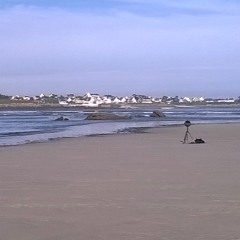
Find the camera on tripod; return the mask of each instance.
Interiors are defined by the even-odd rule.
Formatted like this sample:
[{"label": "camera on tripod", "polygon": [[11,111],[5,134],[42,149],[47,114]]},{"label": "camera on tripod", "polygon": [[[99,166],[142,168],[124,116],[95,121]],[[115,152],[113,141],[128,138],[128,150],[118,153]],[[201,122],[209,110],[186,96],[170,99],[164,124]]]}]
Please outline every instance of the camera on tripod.
[{"label": "camera on tripod", "polygon": [[187,128],[186,132],[184,137],[183,144],[188,143],[188,140],[189,136],[190,136],[192,140],[193,140],[193,139],[189,131],[189,127],[191,126],[191,122],[188,120],[184,122],[184,124]]},{"label": "camera on tripod", "polygon": [[201,143],[205,143],[205,141],[203,139],[199,138],[198,138],[194,140],[192,136],[189,131],[189,127],[191,126],[191,122],[188,120],[184,122],[184,124],[187,128],[186,132],[184,137],[183,144],[188,143],[189,143],[189,136],[192,140],[190,143],[197,143],[197,144]]}]

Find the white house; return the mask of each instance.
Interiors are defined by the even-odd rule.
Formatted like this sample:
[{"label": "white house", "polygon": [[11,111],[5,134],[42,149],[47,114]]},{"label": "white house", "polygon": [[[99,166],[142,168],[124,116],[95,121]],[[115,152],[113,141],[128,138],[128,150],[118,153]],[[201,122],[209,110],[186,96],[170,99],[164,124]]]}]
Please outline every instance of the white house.
[{"label": "white house", "polygon": [[104,104],[112,104],[112,102],[111,98],[107,96],[103,96],[102,100]]},{"label": "white house", "polygon": [[156,103],[161,103],[162,101],[162,99],[160,98],[153,98],[152,101]]},{"label": "white house", "polygon": [[137,101],[135,97],[131,97],[128,101],[128,103],[137,103]]},{"label": "white house", "polygon": [[95,94],[92,93],[89,93],[89,92],[85,94],[84,97],[91,98],[100,98],[100,95],[98,94],[93,93]]},{"label": "white house", "polygon": [[203,102],[205,99],[202,97],[195,97],[191,100],[194,102]]},{"label": "white house", "polygon": [[234,103],[235,102],[234,98],[227,98],[225,99],[218,99],[217,102],[220,103]]},{"label": "white house", "polygon": [[13,97],[12,95],[11,100],[19,100],[20,98],[20,96],[18,95],[14,96]]},{"label": "white house", "polygon": [[113,101],[114,104],[118,104],[122,101],[117,97],[115,97]]},{"label": "white house", "polygon": [[184,98],[180,98],[179,103],[190,103],[193,101],[188,97],[182,97]]},{"label": "white house", "polygon": [[68,105],[68,102],[67,102],[63,100],[64,101],[59,100],[59,104],[64,106]]},{"label": "white house", "polygon": [[81,105],[87,103],[88,101],[86,100],[88,99],[80,96],[79,96],[77,97],[76,97],[74,102],[77,104]]},{"label": "white house", "polygon": [[75,103],[75,98],[69,97],[68,97],[66,101],[66,102],[71,103]]},{"label": "white house", "polygon": [[141,103],[146,104],[151,104],[152,103],[152,99],[150,98],[143,98],[141,102]]},{"label": "white house", "polygon": [[40,101],[41,100],[40,96],[34,96],[33,99],[35,101]]},{"label": "white house", "polygon": [[24,95],[23,100],[28,101],[32,100],[31,99],[31,97],[29,96],[25,96]]},{"label": "white house", "polygon": [[120,98],[121,103],[126,103],[128,99],[128,97],[124,97]]}]

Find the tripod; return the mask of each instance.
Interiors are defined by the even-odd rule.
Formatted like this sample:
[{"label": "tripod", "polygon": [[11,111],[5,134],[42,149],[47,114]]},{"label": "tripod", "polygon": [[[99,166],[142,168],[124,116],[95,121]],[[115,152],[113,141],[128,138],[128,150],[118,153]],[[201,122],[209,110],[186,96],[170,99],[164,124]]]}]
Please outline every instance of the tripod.
[{"label": "tripod", "polygon": [[188,143],[188,137],[189,139],[189,135],[193,141],[193,138],[190,133],[189,130],[189,126],[187,126],[187,129],[184,137],[183,144]]}]

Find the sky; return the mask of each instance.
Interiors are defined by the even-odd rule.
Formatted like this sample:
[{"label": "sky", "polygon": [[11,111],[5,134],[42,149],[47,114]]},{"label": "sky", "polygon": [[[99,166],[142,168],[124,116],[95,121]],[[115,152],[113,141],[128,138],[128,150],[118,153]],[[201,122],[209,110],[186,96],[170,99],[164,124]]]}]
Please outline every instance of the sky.
[{"label": "sky", "polygon": [[121,96],[135,94],[143,94],[151,96],[160,96],[164,95],[175,96],[240,97],[240,0],[87,0],[0,0],[0,93],[12,95],[16,94],[27,95],[45,93],[68,94],[66,93],[83,94],[89,92],[103,94],[113,94]]}]

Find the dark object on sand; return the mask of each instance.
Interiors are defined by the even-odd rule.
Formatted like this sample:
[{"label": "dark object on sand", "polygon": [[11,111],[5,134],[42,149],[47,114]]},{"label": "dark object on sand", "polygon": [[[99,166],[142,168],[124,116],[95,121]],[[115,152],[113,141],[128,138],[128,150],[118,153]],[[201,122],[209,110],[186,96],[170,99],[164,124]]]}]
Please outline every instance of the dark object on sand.
[{"label": "dark object on sand", "polygon": [[152,114],[151,113],[150,117],[166,117],[166,115],[162,112],[158,110],[154,110]]},{"label": "dark object on sand", "polygon": [[206,143],[205,142],[203,139],[199,138],[200,139],[195,139],[194,143],[198,144],[202,143]]},{"label": "dark object on sand", "polygon": [[54,120],[57,121],[68,121],[70,119],[67,118],[63,118],[65,117],[61,116],[56,119]]},{"label": "dark object on sand", "polygon": [[131,117],[127,116],[120,116],[115,114],[109,113],[102,113],[96,112],[98,113],[90,113],[86,118],[86,120],[119,120],[128,119]]}]

